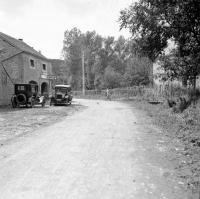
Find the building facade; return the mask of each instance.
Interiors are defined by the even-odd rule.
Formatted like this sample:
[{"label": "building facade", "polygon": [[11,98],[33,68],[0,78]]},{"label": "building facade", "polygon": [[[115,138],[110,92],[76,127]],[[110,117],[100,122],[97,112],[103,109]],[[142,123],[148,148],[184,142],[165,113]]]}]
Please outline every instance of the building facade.
[{"label": "building facade", "polygon": [[6,105],[10,104],[11,97],[14,93],[14,84],[19,83],[28,83],[37,84],[39,88],[39,94],[47,94],[51,92],[52,76],[52,69],[51,63],[47,58],[30,46],[26,44],[23,40],[19,40],[9,36],[3,33],[0,33],[0,105]]}]

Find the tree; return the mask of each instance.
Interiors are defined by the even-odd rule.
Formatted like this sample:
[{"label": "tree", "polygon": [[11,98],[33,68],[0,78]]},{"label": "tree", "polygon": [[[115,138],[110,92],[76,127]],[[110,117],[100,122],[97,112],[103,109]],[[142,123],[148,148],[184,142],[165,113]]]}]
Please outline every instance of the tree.
[{"label": "tree", "polygon": [[[199,67],[198,62],[200,54],[199,55],[200,45],[200,12],[199,14],[200,5],[198,0],[184,0],[186,1],[178,0],[169,1],[163,0],[141,0],[137,3],[133,3],[128,9],[121,10],[120,21],[121,28],[129,28],[135,40],[138,45],[141,52],[146,55],[154,62],[162,52],[167,45],[167,40],[173,38],[178,47],[178,56],[181,61],[181,67],[179,67],[181,70],[176,71],[182,74],[182,69],[186,69],[185,73],[189,69],[190,73],[190,78],[196,79],[196,77],[199,73]],[[184,66],[189,64],[189,68]],[[174,67],[177,67],[175,63]]]},{"label": "tree", "polygon": [[[65,31],[63,47],[63,54],[69,72],[68,81],[73,87],[73,89],[81,89],[82,81],[82,69],[81,65],[82,63],[81,56],[84,51],[85,81],[86,89],[100,89],[111,88],[129,85],[128,81],[134,82],[134,78],[137,78],[137,83],[131,83],[131,85],[148,84],[144,80],[146,76],[150,75],[149,67],[149,63],[144,61],[145,59],[136,55],[137,50],[135,48],[136,44],[129,40],[127,40],[121,36],[116,40],[112,37],[108,37],[104,38],[99,35],[94,31],[87,31],[86,33],[82,33],[81,31],[76,28],[72,28],[74,29]],[[132,74],[132,77],[124,78],[130,74]],[[129,69],[132,67],[133,70]]]},{"label": "tree", "polygon": [[93,69],[95,64],[96,59],[95,58],[98,53],[100,50],[102,46],[102,40],[103,40],[101,36],[96,34],[96,32],[95,31],[89,32],[91,31],[87,31],[84,35],[83,33],[83,43],[82,43],[85,56],[85,61],[86,79],[86,88],[89,89],[94,89],[95,74],[95,70]]},{"label": "tree", "polygon": [[121,77],[121,75],[115,71],[114,70],[112,67],[108,66],[105,71],[104,82],[104,84],[105,88],[109,88],[111,89],[115,88],[120,87]]},{"label": "tree", "polygon": [[68,84],[69,82],[70,77],[69,70],[69,69],[66,64],[64,60],[56,59],[51,59],[52,69],[53,74],[56,76],[56,82],[54,83],[59,84],[65,84],[63,83]]},{"label": "tree", "polygon": [[171,80],[178,79],[182,80],[183,85],[185,86],[189,83],[196,87],[196,77],[199,73],[200,75],[200,67],[198,67],[199,59],[199,57],[187,56],[185,56],[181,57],[180,54],[177,49],[173,49],[168,55],[162,55],[159,59],[161,66],[165,71],[166,78]]},{"label": "tree", "polygon": [[74,89],[78,89],[81,88],[81,58],[82,36],[81,31],[76,28],[73,28],[73,29],[69,31],[65,31],[63,45],[63,55],[66,62],[69,68],[69,71],[71,75],[71,84]]},{"label": "tree", "polygon": [[[167,40],[170,38],[171,34],[169,28],[169,27],[162,18],[161,12],[159,8],[155,6],[154,6],[147,0],[140,0],[139,3],[134,3],[127,9],[122,10],[120,13],[120,19],[119,17],[120,24],[120,28],[128,28],[132,34],[133,35],[134,43],[135,43],[140,54],[147,56],[153,61],[157,58],[160,53],[166,48],[167,44]],[[160,8],[162,5],[161,3]]]},{"label": "tree", "polygon": [[144,85],[148,85],[152,83],[152,78],[151,74],[152,66],[152,62],[147,58],[143,57],[143,58],[135,56],[132,56],[128,61],[126,70],[124,76],[124,85],[127,86],[135,86]]}]

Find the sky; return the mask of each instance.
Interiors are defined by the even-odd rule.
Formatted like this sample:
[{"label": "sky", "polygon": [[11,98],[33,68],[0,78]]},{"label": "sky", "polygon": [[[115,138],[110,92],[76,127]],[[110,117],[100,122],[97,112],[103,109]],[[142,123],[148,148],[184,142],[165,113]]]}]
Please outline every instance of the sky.
[{"label": "sky", "polygon": [[83,32],[96,30],[94,31],[103,36],[113,36],[116,38],[123,34],[126,38],[130,36],[128,30],[119,31],[119,24],[118,19],[120,14],[120,10],[126,8],[136,0],[0,0],[0,32],[2,32],[16,38],[20,38],[35,49],[42,52],[42,54],[49,58],[59,59],[61,54],[63,40],[64,38],[64,30],[70,30],[74,27],[78,28]]}]

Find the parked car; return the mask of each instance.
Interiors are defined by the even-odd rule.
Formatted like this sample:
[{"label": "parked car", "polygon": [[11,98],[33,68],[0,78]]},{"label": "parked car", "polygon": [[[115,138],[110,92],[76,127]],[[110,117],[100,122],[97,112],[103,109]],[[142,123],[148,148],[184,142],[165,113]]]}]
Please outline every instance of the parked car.
[{"label": "parked car", "polygon": [[56,85],[55,88],[55,94],[51,97],[50,101],[50,105],[66,105],[71,104],[73,96],[72,95],[71,86],[69,85]]},{"label": "parked car", "polygon": [[11,99],[12,106],[13,108],[20,107],[31,107],[31,109],[34,105],[39,104],[43,107],[45,106],[45,97],[43,96],[38,96],[38,85],[32,84],[15,84],[14,87],[14,94]]}]

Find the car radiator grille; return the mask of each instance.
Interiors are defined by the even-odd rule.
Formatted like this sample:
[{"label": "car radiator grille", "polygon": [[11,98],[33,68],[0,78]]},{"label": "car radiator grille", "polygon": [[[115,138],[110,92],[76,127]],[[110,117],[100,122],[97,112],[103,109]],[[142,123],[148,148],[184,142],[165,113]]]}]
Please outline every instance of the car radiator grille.
[{"label": "car radiator grille", "polygon": [[62,99],[62,95],[57,95],[56,98],[58,99]]}]

